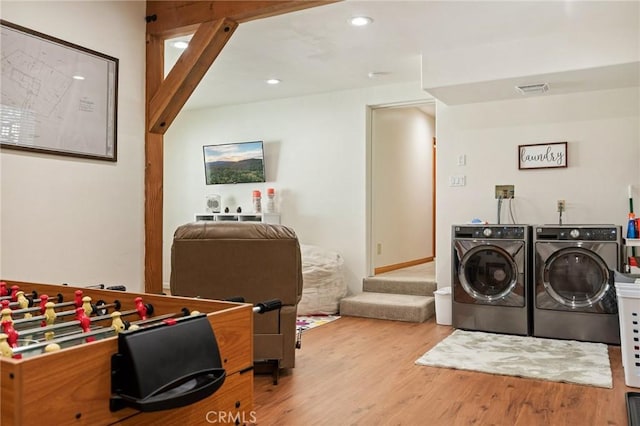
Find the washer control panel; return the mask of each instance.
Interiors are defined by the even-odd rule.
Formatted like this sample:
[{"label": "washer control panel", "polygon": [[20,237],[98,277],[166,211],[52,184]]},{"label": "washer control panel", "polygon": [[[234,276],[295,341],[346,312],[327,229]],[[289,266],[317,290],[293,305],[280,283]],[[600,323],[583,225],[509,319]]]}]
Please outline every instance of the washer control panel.
[{"label": "washer control panel", "polygon": [[453,234],[454,238],[493,239],[524,239],[527,235],[527,226],[509,225],[511,226],[497,225],[457,225],[453,227]]},{"label": "washer control panel", "polygon": [[621,228],[613,226],[611,227],[597,227],[577,226],[573,227],[569,225],[562,227],[536,227],[535,230],[537,240],[561,240],[600,241],[618,241],[620,237]]}]

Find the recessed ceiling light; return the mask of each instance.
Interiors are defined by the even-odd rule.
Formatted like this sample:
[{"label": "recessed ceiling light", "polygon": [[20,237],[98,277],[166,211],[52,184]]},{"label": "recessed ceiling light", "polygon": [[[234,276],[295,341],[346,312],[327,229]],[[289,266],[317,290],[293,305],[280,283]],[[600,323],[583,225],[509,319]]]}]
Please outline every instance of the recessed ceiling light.
[{"label": "recessed ceiling light", "polygon": [[537,84],[532,84],[516,86],[516,90],[523,95],[534,94],[541,94],[547,92],[549,89],[549,85],[546,83],[539,83]]},{"label": "recessed ceiling light", "polygon": [[373,71],[368,73],[368,78],[372,79],[388,75],[390,74],[389,72],[379,71]]},{"label": "recessed ceiling light", "polygon": [[76,80],[84,80],[85,78],[84,76],[78,75],[74,75],[72,78]]},{"label": "recessed ceiling light", "polygon": [[187,48],[189,43],[186,41],[185,41],[179,40],[181,41],[177,41],[173,42],[173,46],[179,49],[183,49]]},{"label": "recessed ceiling light", "polygon": [[351,17],[350,24],[354,26],[365,26],[373,22],[373,19],[369,17],[363,16],[357,16],[352,18]]},{"label": "recessed ceiling light", "polygon": [[265,83],[272,85],[276,85],[280,83],[282,81],[278,79],[269,79],[265,81],[267,82]]}]

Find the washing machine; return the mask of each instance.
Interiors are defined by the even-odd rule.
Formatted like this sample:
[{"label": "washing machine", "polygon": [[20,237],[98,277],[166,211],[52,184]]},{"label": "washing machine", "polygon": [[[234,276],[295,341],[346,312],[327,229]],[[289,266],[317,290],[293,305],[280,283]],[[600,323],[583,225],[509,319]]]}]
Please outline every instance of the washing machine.
[{"label": "washing machine", "polygon": [[622,259],[622,247],[621,227],[613,225],[544,225],[534,227],[533,243],[534,247],[533,335],[540,337],[567,339],[612,344],[620,344],[618,310],[613,275],[615,270],[620,270]]},{"label": "washing machine", "polygon": [[453,225],[452,230],[452,325],[456,328],[469,330],[524,335],[530,335],[530,249],[531,227],[527,225]]}]

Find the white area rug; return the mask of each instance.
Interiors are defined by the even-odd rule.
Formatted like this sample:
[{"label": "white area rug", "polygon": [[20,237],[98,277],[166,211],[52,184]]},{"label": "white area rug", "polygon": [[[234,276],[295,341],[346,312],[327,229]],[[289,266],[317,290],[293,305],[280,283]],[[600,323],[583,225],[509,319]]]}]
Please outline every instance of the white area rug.
[{"label": "white area rug", "polygon": [[439,343],[415,362],[419,365],[442,367],[529,378],[594,386],[608,388],[612,388],[612,378],[607,346],[606,344],[548,339],[456,330],[452,334]]}]

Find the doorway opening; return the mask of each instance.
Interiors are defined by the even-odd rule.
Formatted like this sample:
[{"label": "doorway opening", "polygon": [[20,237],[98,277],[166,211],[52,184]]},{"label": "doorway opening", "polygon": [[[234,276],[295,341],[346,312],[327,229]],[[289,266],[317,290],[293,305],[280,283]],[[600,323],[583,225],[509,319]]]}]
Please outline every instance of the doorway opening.
[{"label": "doorway opening", "polygon": [[370,276],[426,263],[435,260],[435,223],[436,157],[435,134],[436,122],[434,101],[408,104],[369,107],[367,192],[368,196],[368,230],[367,235],[369,272]]}]

